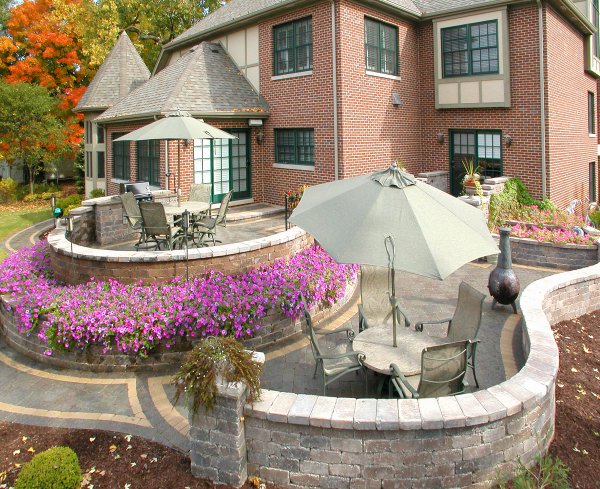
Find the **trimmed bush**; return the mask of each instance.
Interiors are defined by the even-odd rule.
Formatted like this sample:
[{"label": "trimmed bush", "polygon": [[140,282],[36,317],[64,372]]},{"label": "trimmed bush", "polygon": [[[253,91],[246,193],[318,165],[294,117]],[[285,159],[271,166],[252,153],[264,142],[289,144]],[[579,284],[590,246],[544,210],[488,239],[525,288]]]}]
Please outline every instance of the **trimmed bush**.
[{"label": "trimmed bush", "polygon": [[0,180],[0,202],[11,202],[15,201],[17,197],[17,193],[18,183],[11,178],[8,178]]},{"label": "trimmed bush", "polygon": [[16,481],[15,489],[77,489],[81,487],[82,475],[77,456],[71,448],[65,447],[53,447],[34,456],[32,460],[24,465]]},{"label": "trimmed bush", "polygon": [[95,198],[104,197],[105,195],[105,193],[103,189],[97,188],[95,189],[93,189],[90,193],[90,198]]}]

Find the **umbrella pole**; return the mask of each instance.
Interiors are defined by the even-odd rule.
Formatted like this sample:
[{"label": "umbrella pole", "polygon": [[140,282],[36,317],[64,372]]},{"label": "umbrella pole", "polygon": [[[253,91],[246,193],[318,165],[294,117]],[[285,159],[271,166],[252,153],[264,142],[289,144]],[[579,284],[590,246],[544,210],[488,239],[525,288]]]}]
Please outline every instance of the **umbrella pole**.
[{"label": "umbrella pole", "polygon": [[395,269],[392,267],[391,272],[392,306],[393,328],[393,347],[397,347],[397,324],[396,305],[395,300],[396,302],[395,285]]},{"label": "umbrella pole", "polygon": [[178,168],[177,195],[177,205],[180,206],[180,198],[181,190],[180,185],[181,179],[181,175],[180,154],[180,148],[181,140],[178,140],[178,147],[177,145],[178,151]]}]

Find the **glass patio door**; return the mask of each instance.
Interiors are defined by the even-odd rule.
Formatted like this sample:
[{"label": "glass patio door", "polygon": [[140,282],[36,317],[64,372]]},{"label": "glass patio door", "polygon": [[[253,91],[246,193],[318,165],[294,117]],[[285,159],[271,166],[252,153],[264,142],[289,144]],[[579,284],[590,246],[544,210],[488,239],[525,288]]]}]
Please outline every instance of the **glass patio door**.
[{"label": "glass patio door", "polygon": [[224,195],[233,188],[233,200],[251,197],[250,139],[248,129],[233,129],[228,131],[238,139],[226,140],[194,140],[194,183],[211,183],[213,187],[213,202],[220,202]]}]

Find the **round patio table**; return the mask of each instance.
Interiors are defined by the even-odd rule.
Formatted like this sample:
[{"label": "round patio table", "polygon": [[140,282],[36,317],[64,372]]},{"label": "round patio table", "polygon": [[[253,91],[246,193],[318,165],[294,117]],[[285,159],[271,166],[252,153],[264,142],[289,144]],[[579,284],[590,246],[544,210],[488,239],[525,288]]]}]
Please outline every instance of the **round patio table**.
[{"label": "round patio table", "polygon": [[381,374],[390,376],[390,363],[397,364],[401,372],[406,376],[417,375],[421,373],[421,353],[424,348],[445,343],[448,339],[441,337],[432,337],[423,332],[416,332],[412,329],[406,327],[402,324],[397,326],[397,347],[393,347],[392,326],[388,325],[369,328],[358,334],[353,341],[353,349],[363,351],[365,355],[364,364],[367,368]]},{"label": "round patio table", "polygon": [[179,206],[175,204],[163,204],[165,211],[167,216],[181,215],[186,209],[192,214],[197,214],[205,212],[209,210],[210,204],[203,202],[187,201],[189,202],[182,202]]}]

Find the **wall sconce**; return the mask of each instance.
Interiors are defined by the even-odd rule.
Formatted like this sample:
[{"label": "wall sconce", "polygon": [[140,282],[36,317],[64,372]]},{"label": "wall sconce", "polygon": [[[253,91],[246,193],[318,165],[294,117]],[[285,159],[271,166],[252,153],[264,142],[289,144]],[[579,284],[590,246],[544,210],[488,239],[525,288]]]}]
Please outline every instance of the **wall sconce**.
[{"label": "wall sconce", "polygon": [[392,92],[392,105],[398,107],[403,105],[403,102],[398,92]]},{"label": "wall sconce", "polygon": [[511,145],[513,141],[512,137],[510,135],[506,135],[504,138],[505,143],[507,147],[511,146]]},{"label": "wall sconce", "polygon": [[188,148],[187,147],[189,146],[190,142],[188,139],[185,139],[184,142],[184,147]]},{"label": "wall sconce", "polygon": [[436,138],[437,142],[440,143],[444,143],[445,139],[445,134],[441,132],[439,133],[437,133]]},{"label": "wall sconce", "polygon": [[256,133],[256,142],[261,145],[264,140],[264,133],[262,130]]}]

